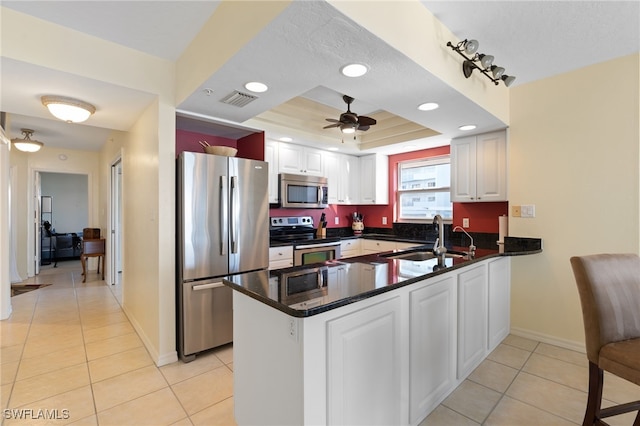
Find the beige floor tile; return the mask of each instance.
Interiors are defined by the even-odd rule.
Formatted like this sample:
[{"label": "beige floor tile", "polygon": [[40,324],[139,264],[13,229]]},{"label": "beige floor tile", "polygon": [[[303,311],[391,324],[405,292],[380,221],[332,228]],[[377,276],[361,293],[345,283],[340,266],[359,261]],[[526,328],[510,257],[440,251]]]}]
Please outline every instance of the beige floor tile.
[{"label": "beige floor tile", "polygon": [[107,379],[93,384],[93,388],[96,407],[98,412],[111,408],[115,406],[153,392],[168,386],[167,382],[155,366],[148,366],[125,374]]},{"label": "beige floor tile", "polygon": [[41,356],[23,359],[18,370],[17,380],[21,380],[67,367],[86,363],[86,357],[84,345],[77,345],[57,351],[46,353]]},{"label": "beige floor tile", "polygon": [[53,323],[33,323],[29,331],[29,338],[31,339],[48,337],[50,336],[67,334],[72,333],[81,333],[81,328],[76,318],[75,320]]},{"label": "beige floor tile", "polygon": [[18,361],[21,359],[23,349],[24,345],[13,345],[15,346],[0,347],[0,364],[7,362]]},{"label": "beige floor tile", "polygon": [[194,426],[229,426],[236,425],[234,414],[234,407],[233,398],[229,398],[190,416]]},{"label": "beige floor tile", "polygon": [[128,322],[128,319],[124,313],[125,312],[118,312],[103,313],[91,316],[86,319],[83,318],[82,322],[82,326],[84,330],[89,330],[102,327],[113,324],[121,322]]},{"label": "beige floor tile", "polygon": [[225,367],[221,367],[170,386],[189,415],[191,415],[232,396],[233,394],[233,376],[229,369]]},{"label": "beige floor tile", "polygon": [[83,331],[85,343],[90,343],[122,335],[131,333],[135,331],[132,325],[128,322],[118,322],[120,323],[111,324],[104,326]]},{"label": "beige floor tile", "polygon": [[575,389],[585,391],[588,387],[588,368],[580,366],[554,358],[534,353],[529,359],[522,370],[531,374],[557,382]]},{"label": "beige floor tile", "polygon": [[418,426],[476,426],[480,424],[440,404],[437,408],[428,415]]},{"label": "beige floor tile", "polygon": [[571,363],[580,366],[588,366],[588,360],[585,353],[582,353],[562,348],[544,343],[540,343],[534,352],[551,357]]},{"label": "beige floor tile", "polygon": [[536,348],[539,343],[538,341],[533,340],[518,336],[512,335],[508,335],[503,341],[502,343],[532,352]]},{"label": "beige floor tile", "polygon": [[175,396],[168,387],[147,395],[98,413],[98,421],[101,426],[144,425],[154,426],[169,425],[187,416]]},{"label": "beige floor tile", "polygon": [[4,347],[19,345],[23,345],[25,343],[29,330],[30,324],[20,323],[13,323],[2,321],[0,323],[0,344]]},{"label": "beige floor tile", "polygon": [[15,382],[11,397],[9,404],[11,408],[18,407],[62,393],[89,385],[89,377],[86,364],[82,364],[61,369],[48,373]]},{"label": "beige floor tile", "polygon": [[21,361],[12,361],[10,362],[2,363],[0,366],[0,384],[2,385],[14,382],[15,381],[20,362]]},{"label": "beige floor tile", "polygon": [[193,424],[190,419],[191,418],[186,417],[186,418],[179,420],[176,422],[171,424],[170,426],[193,426]]},{"label": "beige floor tile", "polygon": [[512,426],[516,425],[521,426],[572,426],[574,423],[540,409],[505,396],[501,400],[485,422],[484,426]]},{"label": "beige floor tile", "polygon": [[9,383],[11,384],[1,385],[0,388],[0,399],[1,409],[5,409],[8,405],[9,399],[11,394],[12,386],[13,388],[13,383]]},{"label": "beige floor tile", "polygon": [[618,404],[640,400],[640,386],[634,384],[626,380],[605,371],[604,375],[603,398],[614,402]]},{"label": "beige floor tile", "polygon": [[468,379],[482,385],[499,392],[503,394],[512,382],[518,373],[518,370],[505,365],[486,359],[471,373]]},{"label": "beige floor tile", "polygon": [[542,409],[555,415],[576,423],[581,423],[587,398],[586,391],[580,391],[558,383],[526,373],[520,372],[506,393],[508,396],[535,407]]},{"label": "beige floor tile", "polygon": [[214,353],[223,363],[228,364],[233,362],[233,347],[232,343],[219,347],[221,348],[218,348],[213,351]]},{"label": "beige floor tile", "polygon": [[[37,419],[34,423],[39,425],[56,424],[65,424],[76,421],[95,414],[91,386],[84,386],[84,387],[65,392],[40,401],[36,401],[19,408],[29,410],[37,413],[40,410],[52,410],[48,413],[53,413],[54,419],[49,420]],[[18,420],[5,421],[4,425],[24,424],[24,421]]]},{"label": "beige floor tile", "polygon": [[97,415],[92,415],[79,420],[68,424],[70,425],[75,426],[98,426]]},{"label": "beige floor tile", "polygon": [[123,335],[114,337],[109,339],[93,342],[86,345],[87,360],[92,360],[144,346],[142,342],[136,333],[130,333]]},{"label": "beige floor tile", "polygon": [[94,360],[89,362],[89,369],[92,383],[94,383],[132,371],[152,364],[154,363],[144,347],[134,349],[105,357]]},{"label": "beige floor tile", "polygon": [[466,380],[461,384],[443,401],[442,405],[451,409],[479,423],[484,421],[500,399],[502,394],[468,380]]},{"label": "beige floor tile", "polygon": [[489,354],[488,359],[511,367],[519,370],[524,365],[531,353],[531,352],[511,346],[502,343],[494,351]]},{"label": "beige floor tile", "polygon": [[224,366],[223,362],[213,353],[207,353],[197,357],[193,362],[186,363],[179,361],[160,367],[160,370],[166,379],[171,385],[206,372]]},{"label": "beige floor tile", "polygon": [[84,344],[82,333],[78,331],[66,334],[28,338],[23,353],[23,359],[26,358],[38,357],[57,351]]}]

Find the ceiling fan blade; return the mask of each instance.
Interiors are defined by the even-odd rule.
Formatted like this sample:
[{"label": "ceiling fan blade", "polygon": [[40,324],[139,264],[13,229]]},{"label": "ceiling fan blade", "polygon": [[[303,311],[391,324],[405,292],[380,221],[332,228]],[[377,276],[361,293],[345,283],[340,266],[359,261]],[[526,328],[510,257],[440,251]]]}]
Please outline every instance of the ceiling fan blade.
[{"label": "ceiling fan blade", "polygon": [[369,125],[359,125],[357,130],[363,131],[367,131],[370,127]]},{"label": "ceiling fan blade", "polygon": [[339,122],[336,123],[332,124],[331,124],[324,127],[322,128],[325,129],[330,128],[339,127],[343,124]]},{"label": "ceiling fan blade", "polygon": [[359,116],[358,121],[359,124],[363,126],[369,126],[374,125],[378,122],[376,120],[370,117],[364,116]]},{"label": "ceiling fan blade", "polygon": [[326,121],[334,123],[340,123],[340,121],[335,119],[329,118],[327,118]]}]

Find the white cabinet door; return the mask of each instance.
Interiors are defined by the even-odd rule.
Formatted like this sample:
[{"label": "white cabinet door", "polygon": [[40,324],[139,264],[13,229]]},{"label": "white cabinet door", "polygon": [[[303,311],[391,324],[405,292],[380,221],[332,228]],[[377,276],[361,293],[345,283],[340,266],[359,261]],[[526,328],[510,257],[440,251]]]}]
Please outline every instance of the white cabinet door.
[{"label": "white cabinet door", "polygon": [[465,377],[484,359],[487,339],[487,311],[488,307],[487,298],[487,273],[486,264],[475,267],[469,266],[470,269],[458,274],[458,339],[457,362],[457,378],[461,379]]},{"label": "white cabinet door", "polygon": [[340,155],[339,160],[339,175],[340,177],[338,189],[338,199],[339,204],[356,204],[359,202],[360,186],[361,182],[360,177],[360,162],[357,156],[346,155]]},{"label": "white cabinet door", "polygon": [[410,424],[418,424],[431,410],[435,408],[456,384],[456,283],[454,275],[441,279],[410,292],[410,368],[409,372],[410,388]]},{"label": "white cabinet door", "polygon": [[268,186],[268,195],[269,203],[278,203],[278,175],[279,171],[278,156],[278,142],[269,140],[265,142],[265,161],[269,163]]},{"label": "white cabinet door", "polygon": [[359,256],[361,253],[361,246],[362,240],[358,239],[347,239],[341,241],[341,257],[344,258]]},{"label": "white cabinet door", "polygon": [[475,136],[452,140],[450,145],[451,171],[451,201],[466,202],[475,200],[476,196],[476,149]]},{"label": "white cabinet door", "polygon": [[496,132],[477,136],[476,159],[476,200],[482,202],[507,200],[507,188],[506,145],[505,132]]},{"label": "white cabinet door", "polygon": [[278,156],[279,154],[279,171],[282,173],[307,174],[319,176],[323,176],[324,172],[324,168],[323,151],[316,149],[293,144],[283,143],[279,143]]},{"label": "white cabinet door", "polygon": [[276,269],[288,268],[293,266],[293,246],[279,246],[277,247],[270,247],[269,252],[269,269],[273,270]]},{"label": "white cabinet door", "polygon": [[395,250],[397,244],[393,241],[378,240],[364,239],[362,243],[362,252],[364,255],[369,254],[373,254],[382,252]]},{"label": "white cabinet door", "polygon": [[331,425],[398,425],[402,423],[402,405],[399,397],[402,393],[401,373],[403,360],[401,356],[401,297],[397,297],[327,322],[327,423]]},{"label": "white cabinet door", "polygon": [[476,202],[507,201],[507,170],[506,131],[502,131],[451,140],[451,201],[458,202]]},{"label": "white cabinet door", "polygon": [[488,351],[490,352],[498,346],[510,332],[510,267],[511,261],[509,257],[502,257],[488,262],[488,272],[489,276],[488,283],[488,309],[489,315],[488,322]]},{"label": "white cabinet door", "polygon": [[360,157],[360,204],[380,204],[385,205],[389,203],[388,190],[388,157],[380,154],[373,154]]},{"label": "white cabinet door", "polygon": [[339,167],[340,167],[340,161],[341,155],[333,153],[327,152],[324,159],[324,171],[323,175],[327,177],[328,189],[328,204],[339,204],[340,202],[339,196],[342,177]]}]

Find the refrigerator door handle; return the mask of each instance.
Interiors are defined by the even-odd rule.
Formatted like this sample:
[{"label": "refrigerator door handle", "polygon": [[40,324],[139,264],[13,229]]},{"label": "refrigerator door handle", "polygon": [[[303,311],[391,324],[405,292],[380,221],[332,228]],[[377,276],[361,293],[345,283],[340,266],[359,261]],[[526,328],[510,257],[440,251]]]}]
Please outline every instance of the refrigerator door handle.
[{"label": "refrigerator door handle", "polygon": [[228,226],[229,222],[228,213],[228,192],[227,177],[223,175],[220,178],[220,196],[219,205],[220,231],[221,229],[220,238],[220,255],[227,255],[228,237]]},{"label": "refrigerator door handle", "polygon": [[231,206],[230,221],[231,253],[237,253],[238,249],[237,245],[239,237],[238,232],[238,228],[237,223],[239,218],[237,217],[239,213],[238,199],[238,195],[237,176],[231,176],[231,187],[230,202]]},{"label": "refrigerator door handle", "polygon": [[193,291],[197,291],[215,288],[224,287],[224,283],[220,281],[216,282],[205,284],[191,286]]}]

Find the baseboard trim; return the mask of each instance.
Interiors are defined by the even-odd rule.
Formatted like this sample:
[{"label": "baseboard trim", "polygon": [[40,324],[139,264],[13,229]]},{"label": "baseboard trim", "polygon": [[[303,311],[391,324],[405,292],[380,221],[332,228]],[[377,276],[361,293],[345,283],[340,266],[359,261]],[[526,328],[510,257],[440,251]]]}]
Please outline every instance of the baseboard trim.
[{"label": "baseboard trim", "polygon": [[585,343],[563,339],[550,335],[529,330],[516,327],[512,327],[510,331],[513,335],[553,345],[582,353],[586,353]]},{"label": "baseboard trim", "polygon": [[145,346],[155,364],[158,367],[178,361],[177,351],[173,351],[165,354],[160,355],[157,350],[152,344],[149,338],[147,337],[142,328],[132,315],[130,313],[126,307],[121,305],[122,309]]}]

